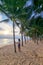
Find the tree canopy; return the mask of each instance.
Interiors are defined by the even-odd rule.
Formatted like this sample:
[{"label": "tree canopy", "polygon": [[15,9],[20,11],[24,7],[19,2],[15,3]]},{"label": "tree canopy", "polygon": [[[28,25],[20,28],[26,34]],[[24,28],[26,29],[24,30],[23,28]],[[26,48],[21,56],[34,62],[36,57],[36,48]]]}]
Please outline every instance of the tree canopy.
[{"label": "tree canopy", "polygon": [[[42,15],[41,15],[41,12],[43,12],[43,0],[32,0],[33,5],[31,6],[24,7],[27,1],[29,0],[23,0],[23,1],[22,0],[1,0],[2,4],[0,5],[0,9],[3,9],[10,16],[13,17],[14,19],[17,19],[17,18],[22,21],[20,21],[23,27],[25,28],[25,30],[28,30],[28,32],[27,33],[30,34],[31,37],[34,36],[33,34],[37,32],[37,36],[39,36],[39,35],[43,35],[43,30],[42,29],[43,29],[43,18],[41,17]],[[38,16],[37,16],[38,15]],[[41,16],[40,16],[41,15]]]}]

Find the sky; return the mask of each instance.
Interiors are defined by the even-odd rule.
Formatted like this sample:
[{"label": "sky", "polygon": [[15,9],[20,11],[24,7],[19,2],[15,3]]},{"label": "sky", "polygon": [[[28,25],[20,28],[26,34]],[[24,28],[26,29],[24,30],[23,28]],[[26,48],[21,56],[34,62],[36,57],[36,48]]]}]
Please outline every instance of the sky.
[{"label": "sky", "polygon": [[[10,19],[8,22],[4,21],[6,22],[1,22],[3,20],[8,19],[8,18],[4,13],[0,12],[0,37],[2,35],[13,35],[13,30],[12,26],[13,28],[12,23],[13,23]],[[20,34],[20,30],[16,25],[15,27],[15,35],[19,35]]]},{"label": "sky", "polygon": [[28,0],[25,5],[24,7],[27,7],[31,5],[32,7],[33,3],[32,5],[32,0]]},{"label": "sky", "polygon": [[[1,23],[0,24],[0,35],[8,35],[12,35],[13,30],[12,27],[12,21],[10,19],[8,23],[3,22]],[[5,14],[0,12],[0,22],[3,20],[8,19],[8,18]],[[15,29],[16,33],[14,34],[19,35],[20,34],[20,30],[16,25]],[[31,0],[29,0],[28,2],[27,0],[25,7],[30,6],[32,4]],[[1,1],[0,3],[1,5]],[[10,33],[11,34],[9,34],[9,33]]]},{"label": "sky", "polygon": [[6,17],[5,14],[1,12],[0,13],[0,21],[7,19],[7,15]]}]

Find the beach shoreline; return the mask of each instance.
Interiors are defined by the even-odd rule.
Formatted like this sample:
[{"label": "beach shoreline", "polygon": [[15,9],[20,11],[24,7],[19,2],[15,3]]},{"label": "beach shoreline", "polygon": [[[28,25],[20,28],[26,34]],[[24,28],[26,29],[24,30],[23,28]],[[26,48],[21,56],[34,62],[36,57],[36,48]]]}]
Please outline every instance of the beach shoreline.
[{"label": "beach shoreline", "polygon": [[16,47],[17,51],[17,53],[14,52],[14,45],[12,44],[4,46],[0,48],[0,65],[30,65],[28,64],[33,65],[43,65],[43,44],[42,43],[38,43],[40,44],[38,45],[32,41],[29,40],[27,44],[24,43],[24,44],[23,48],[21,45],[21,52],[18,51],[18,46],[17,48],[18,42],[16,45],[17,49]]}]

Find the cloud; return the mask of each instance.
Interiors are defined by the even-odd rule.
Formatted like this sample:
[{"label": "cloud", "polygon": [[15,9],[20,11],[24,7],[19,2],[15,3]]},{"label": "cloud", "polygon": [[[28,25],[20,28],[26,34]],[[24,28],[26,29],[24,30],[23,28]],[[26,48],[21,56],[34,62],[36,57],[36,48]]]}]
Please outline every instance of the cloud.
[{"label": "cloud", "polygon": [[0,21],[7,19],[9,18],[2,12],[0,12]]},{"label": "cloud", "polygon": [[6,30],[11,31],[12,30],[12,26],[9,26],[9,24],[4,22],[3,22],[1,23],[0,24],[0,31],[5,31]]}]

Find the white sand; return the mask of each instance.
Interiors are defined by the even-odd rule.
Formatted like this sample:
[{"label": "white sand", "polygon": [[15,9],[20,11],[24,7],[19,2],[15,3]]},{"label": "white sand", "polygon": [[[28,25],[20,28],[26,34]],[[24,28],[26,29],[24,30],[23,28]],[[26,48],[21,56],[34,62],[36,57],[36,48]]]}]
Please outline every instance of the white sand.
[{"label": "white sand", "polygon": [[39,45],[38,45],[32,41],[28,41],[28,43],[26,45],[25,43],[23,47],[21,47],[21,52],[18,51],[18,47],[17,49],[17,53],[14,52],[14,48],[13,44],[0,48],[0,65],[43,65],[43,40],[42,43],[40,41]]}]

